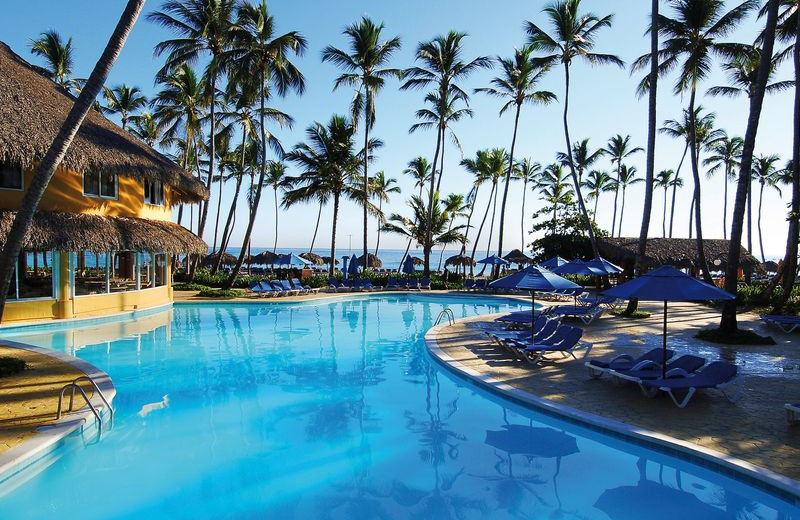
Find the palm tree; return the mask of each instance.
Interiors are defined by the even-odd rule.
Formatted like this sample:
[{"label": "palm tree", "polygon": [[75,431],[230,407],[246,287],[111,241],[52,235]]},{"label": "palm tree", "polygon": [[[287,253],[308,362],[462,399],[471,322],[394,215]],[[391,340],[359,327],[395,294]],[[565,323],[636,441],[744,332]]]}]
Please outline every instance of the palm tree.
[{"label": "palm tree", "polygon": [[599,17],[591,13],[579,14],[581,0],[556,0],[543,9],[555,32],[553,37],[531,22],[526,22],[526,29],[531,44],[545,52],[553,52],[545,58],[553,63],[560,62],[565,68],[565,87],[563,120],[566,148],[575,192],[595,257],[600,255],[591,224],[580,189],[580,182],[572,155],[571,143],[568,120],[570,77],[570,65],[574,59],[580,58],[592,65],[613,64],[624,68],[624,63],[617,56],[592,52],[597,33],[603,28],[611,27],[613,15]]},{"label": "palm tree", "polygon": [[65,42],[60,34],[54,30],[50,30],[41,33],[39,38],[30,41],[30,45],[31,53],[42,58],[46,61],[46,71],[50,78],[60,86],[68,90],[74,89],[75,83],[72,77],[73,72],[74,50],[72,44],[72,37],[69,37]]},{"label": "palm tree", "polygon": [[[496,210],[497,188],[499,181],[505,173],[505,166],[507,158],[507,153],[502,149],[496,148],[489,150],[481,150],[477,152],[475,159],[465,159],[461,161],[461,165],[476,177],[476,184],[480,184],[487,181],[491,181],[492,186],[487,203],[486,209],[473,244],[471,255],[471,259],[474,260],[479,241],[490,210],[493,206]],[[487,256],[491,245],[491,238],[494,221],[494,211],[490,225],[490,235],[487,244]]]},{"label": "palm tree", "polygon": [[[601,149],[591,152],[589,146],[589,138],[573,143],[572,155],[578,174],[579,180],[583,181],[583,173],[589,170],[606,153],[605,149]],[[569,167],[569,155],[562,152],[556,152],[557,160],[565,167]]]},{"label": "palm tree", "polygon": [[639,152],[644,152],[644,149],[640,147],[631,147],[631,136],[627,134],[624,138],[621,134],[617,135],[609,139],[603,152],[610,157],[612,165],[616,164],[616,178],[614,181],[614,209],[612,219],[611,236],[613,237],[616,231],[618,200],[621,172],[624,160]]},{"label": "palm tree", "polygon": [[268,162],[266,182],[273,190],[274,198],[275,220],[275,236],[273,248],[273,253],[276,253],[279,233],[279,192],[283,191],[284,193],[288,191],[292,188],[291,179],[287,174],[287,167],[285,163],[281,161],[277,161],[273,160]]},{"label": "palm tree", "polygon": [[665,41],[659,54],[662,58],[661,70],[665,73],[679,65],[678,79],[673,91],[677,95],[690,91],[688,110],[689,118],[689,153],[694,183],[694,214],[699,264],[703,272],[704,280],[708,283],[712,283],[703,245],[701,209],[701,186],[699,170],[697,128],[695,117],[696,96],[698,83],[705,79],[711,69],[712,55],[731,56],[731,46],[717,41],[720,37],[727,36],[758,2],[754,0],[748,0],[724,13],[725,3],[720,0],[669,0],[675,14],[674,19],[660,14],[658,28]]},{"label": "palm tree", "polygon": [[[403,170],[403,173],[412,177],[415,181],[414,185],[419,191],[419,197],[422,198],[424,186],[430,181],[432,173],[431,169],[431,165],[426,158],[419,156],[409,162],[406,169]],[[404,265],[403,264],[412,244],[413,240],[409,238],[406,249],[401,260],[400,265]]]},{"label": "palm tree", "polygon": [[712,155],[703,160],[703,165],[711,167],[706,171],[709,178],[722,170],[724,181],[723,228],[723,238],[727,240],[728,186],[728,180],[734,178],[734,170],[738,167],[743,145],[743,139],[739,137],[728,137],[723,130],[723,135],[720,139],[710,150]]},{"label": "palm tree", "polygon": [[654,180],[654,188],[664,188],[664,199],[662,227],[662,237],[667,238],[666,228],[668,199],[668,191],[670,187],[682,186],[683,180],[676,175],[675,171],[671,169],[659,171]]},{"label": "palm tree", "polygon": [[397,193],[401,193],[401,189],[397,185],[397,179],[393,178],[387,178],[383,171],[379,171],[371,180],[369,188],[370,190],[370,196],[378,199],[378,208],[377,221],[378,219],[375,256],[378,255],[380,242],[381,224],[384,220],[384,216],[382,210],[382,206],[383,202],[388,202],[391,194]]},{"label": "palm tree", "polygon": [[[466,201],[464,195],[460,194],[451,193],[445,200],[441,201],[442,208],[445,214],[449,216],[448,232],[452,230],[456,219],[468,215],[465,211],[467,207]],[[442,267],[443,257],[446,246],[447,245],[443,243],[440,255],[437,271],[441,271]]]},{"label": "palm tree", "polygon": [[[467,220],[460,255],[466,255],[466,245],[468,241],[468,234],[471,228],[471,222],[481,185],[490,179],[485,163],[488,151],[477,151],[475,159],[464,158],[461,162],[461,166],[474,176],[471,188],[466,198],[466,204],[470,205],[470,210],[467,216]],[[474,242],[476,244],[479,238],[483,223],[478,232],[478,236]],[[474,245],[472,254],[474,255],[477,245]],[[492,193],[489,194],[491,199]],[[484,215],[484,222],[486,217]]]},{"label": "palm tree", "polygon": [[12,223],[0,256],[0,321],[2,319],[6,298],[17,260],[39,204],[57,167],[62,161],[70,145],[88,112],[92,107],[144,4],[145,0],[129,0],[104,50],[89,77],[82,91],[73,105],[58,133],[45,154],[41,159],[21,202]]},{"label": "palm tree", "polygon": [[126,84],[122,84],[112,88],[104,87],[104,95],[106,102],[105,111],[112,114],[119,114],[121,118],[122,128],[126,131],[130,115],[144,108],[148,103],[147,99],[142,93],[139,87],[135,86],[131,87]]},{"label": "palm tree", "polygon": [[128,130],[131,134],[140,139],[150,146],[154,148],[162,138],[162,130],[157,121],[151,112],[144,112],[130,117],[132,127]]},{"label": "palm tree", "polygon": [[257,78],[259,105],[258,111],[261,152],[259,179],[256,183],[256,191],[239,258],[224,287],[229,288],[237,276],[245,257],[254,225],[266,176],[267,161],[266,156],[267,144],[275,141],[268,133],[266,127],[268,92],[275,92],[282,97],[293,91],[300,95],[305,91],[305,79],[302,74],[290,60],[290,55],[302,55],[307,45],[305,38],[298,31],[292,31],[276,37],[274,28],[275,22],[267,7],[266,1],[257,4],[245,3],[238,7],[236,24],[232,27],[230,36],[232,40],[230,47],[221,58],[222,62],[230,67],[233,76],[251,75]]},{"label": "palm tree", "polygon": [[[343,32],[349,39],[350,53],[328,45],[322,52],[322,62],[332,62],[344,71],[335,81],[334,90],[343,85],[350,86],[357,90],[351,104],[351,116],[354,124],[358,124],[358,119],[363,111],[364,123],[364,145],[366,149],[369,139],[369,133],[375,122],[375,98],[385,83],[385,78],[392,76],[401,78],[400,69],[384,68],[394,53],[400,49],[401,43],[399,36],[385,41],[380,40],[384,24],[376,24],[365,15],[359,23],[348,26]],[[368,201],[365,200],[363,208],[363,270],[368,268]],[[362,191],[369,193],[368,154],[364,154]]]},{"label": "palm tree", "polygon": [[615,191],[616,187],[616,183],[607,172],[596,170],[591,170],[587,175],[586,179],[583,180],[582,185],[589,193],[587,197],[588,201],[594,199],[593,219],[596,225],[596,219],[598,204],[601,193],[612,191]]},{"label": "palm tree", "polygon": [[[229,45],[235,0],[166,0],[162,6],[162,10],[149,13],[147,19],[175,33],[179,37],[159,42],[154,50],[156,56],[167,54],[166,61],[158,76],[163,76],[184,65],[194,63],[207,54],[210,58],[204,73],[204,78],[208,85],[208,93],[210,97],[210,127],[209,170],[206,187],[211,193],[215,171],[216,154],[215,149],[217,128],[216,107],[218,98],[217,83],[222,71],[221,57]],[[210,203],[204,203],[202,207],[197,235],[203,237]]]},{"label": "palm tree", "polygon": [[[530,158],[526,158],[519,162],[515,170],[517,179],[522,180],[523,182],[521,213],[521,244],[520,251],[525,251],[525,211],[527,191],[529,183],[535,183],[542,170],[542,166],[537,162],[533,162]],[[470,215],[472,211],[472,204],[470,204]]]},{"label": "palm tree", "polygon": [[622,169],[620,170],[618,183],[616,183],[622,190],[621,205],[619,225],[617,232],[618,232],[618,237],[622,237],[622,225],[624,217],[626,190],[629,185],[641,183],[645,180],[637,176],[638,172],[636,167],[632,166],[623,165]]},{"label": "palm tree", "polygon": [[784,172],[783,170],[778,168],[776,165],[780,160],[780,156],[776,154],[765,156],[764,154],[754,158],[753,165],[753,178],[759,182],[759,200],[757,214],[757,226],[759,238],[759,244],[762,263],[766,261],[763,245],[761,222],[763,195],[765,186],[773,187],[780,195],[781,191],[778,185]]},{"label": "palm tree", "polygon": [[[729,86],[713,86],[707,90],[707,95],[735,98],[745,94],[750,99],[755,93],[762,53],[762,49],[758,46],[747,44],[736,44],[725,50],[733,55],[721,66],[729,79]],[[775,94],[790,89],[795,85],[793,80],[767,83],[765,94]],[[781,53],[773,56],[770,66],[768,82],[770,81],[778,66],[785,56]]]},{"label": "palm tree", "polygon": [[509,187],[515,165],[514,156],[520,114],[523,104],[536,104],[545,105],[549,104],[557,99],[556,95],[549,91],[543,90],[536,90],[536,86],[550,69],[550,64],[545,61],[534,59],[532,46],[526,46],[521,49],[516,49],[513,58],[497,57],[497,62],[500,66],[502,73],[491,80],[491,86],[475,89],[475,92],[480,92],[506,100],[499,112],[500,117],[509,109],[514,109],[514,123],[509,156],[509,162],[506,175],[500,214],[500,226],[498,236],[498,255],[502,255],[503,249],[505,214]]},{"label": "palm tree", "polygon": [[558,205],[571,202],[572,191],[565,171],[561,164],[557,163],[552,163],[546,167],[542,172],[537,183],[537,189],[545,201],[553,205],[553,214],[551,228],[551,232],[554,234],[557,228],[558,214]]},{"label": "palm tree", "polygon": [[299,176],[290,178],[294,188],[285,194],[285,204],[289,205],[297,203],[331,198],[333,202],[333,212],[331,238],[331,263],[328,271],[333,275],[335,266],[337,224],[341,198],[363,203],[367,196],[360,188],[360,170],[362,162],[362,156],[383,144],[374,138],[368,143],[368,149],[355,150],[355,127],[345,116],[333,115],[326,126],[316,122],[306,129],[306,142],[298,144],[286,156],[287,160],[296,164],[302,171]]},{"label": "palm tree", "polygon": [[[434,194],[436,190],[436,169],[440,150],[444,144],[444,136],[447,125],[446,116],[458,111],[455,108],[457,102],[469,103],[469,95],[455,82],[465,79],[478,69],[491,67],[491,58],[481,56],[469,61],[463,59],[463,43],[466,33],[451,31],[446,35],[436,37],[430,41],[422,42],[418,45],[415,60],[422,65],[411,67],[402,72],[407,79],[400,89],[415,89],[433,86],[435,90],[426,96],[426,101],[440,109],[433,114],[439,119],[436,123],[437,137],[430,183],[427,221],[433,221],[434,201]],[[430,274],[430,258],[425,257],[425,273]],[[431,114],[418,113],[418,117]],[[472,112],[460,112],[465,115]],[[442,180],[440,171],[439,184]]]}]

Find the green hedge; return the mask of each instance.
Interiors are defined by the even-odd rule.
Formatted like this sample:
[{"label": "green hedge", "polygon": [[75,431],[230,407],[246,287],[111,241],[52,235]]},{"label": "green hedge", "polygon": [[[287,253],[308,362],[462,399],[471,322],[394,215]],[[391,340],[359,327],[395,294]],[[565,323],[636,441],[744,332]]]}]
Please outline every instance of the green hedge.
[{"label": "green hedge", "polygon": [[24,360],[12,357],[3,356],[5,357],[0,357],[0,377],[8,376],[20,373],[26,369],[26,364]]},{"label": "green hedge", "polygon": [[214,298],[234,298],[244,296],[245,292],[241,290],[237,289],[217,289],[207,288],[199,292],[199,297]]}]

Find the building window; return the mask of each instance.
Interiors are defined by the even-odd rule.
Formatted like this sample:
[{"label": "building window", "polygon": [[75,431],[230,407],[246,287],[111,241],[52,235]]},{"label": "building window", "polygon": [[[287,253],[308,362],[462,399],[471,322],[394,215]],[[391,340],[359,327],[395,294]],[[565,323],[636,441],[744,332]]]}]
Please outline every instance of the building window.
[{"label": "building window", "polygon": [[146,204],[162,206],[164,205],[164,185],[159,181],[146,179],[142,182],[144,183],[144,201]]},{"label": "building window", "polygon": [[0,163],[0,189],[17,190],[23,190],[23,171],[21,167],[14,166]]},{"label": "building window", "polygon": [[23,251],[19,256],[15,264],[14,277],[9,287],[6,299],[13,300],[48,298],[54,298],[55,293],[54,286],[54,256],[52,252],[32,251]]},{"label": "building window", "polygon": [[84,195],[103,198],[116,199],[117,197],[118,182],[117,175],[113,173],[84,172],[83,177],[83,191]]}]

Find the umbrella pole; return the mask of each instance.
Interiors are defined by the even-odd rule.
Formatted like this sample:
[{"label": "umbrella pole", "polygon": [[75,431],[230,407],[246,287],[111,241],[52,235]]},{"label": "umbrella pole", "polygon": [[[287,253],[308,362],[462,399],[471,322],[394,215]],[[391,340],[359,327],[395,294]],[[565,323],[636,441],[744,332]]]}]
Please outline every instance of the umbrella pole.
[{"label": "umbrella pole", "polygon": [[532,314],[531,330],[532,332],[531,345],[534,346],[534,340],[535,332],[534,328],[535,318],[535,291],[531,290]]},{"label": "umbrella pole", "polygon": [[662,366],[662,378],[665,379],[666,377],[667,350],[667,302],[666,299],[663,303],[664,310],[663,308],[663,342],[662,347],[663,351]]}]

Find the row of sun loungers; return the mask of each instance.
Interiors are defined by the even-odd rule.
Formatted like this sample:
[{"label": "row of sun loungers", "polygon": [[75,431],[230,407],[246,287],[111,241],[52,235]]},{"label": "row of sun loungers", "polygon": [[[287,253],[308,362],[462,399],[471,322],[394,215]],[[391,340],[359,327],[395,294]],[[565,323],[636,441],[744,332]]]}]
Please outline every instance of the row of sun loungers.
[{"label": "row of sun loungers", "polygon": [[800,316],[792,316],[770,315],[762,315],[761,320],[766,324],[777,328],[786,333],[790,333],[800,327]]},{"label": "row of sun loungers", "polygon": [[416,277],[401,278],[389,277],[387,283],[386,289],[392,290],[397,289],[420,290],[431,290],[430,279],[429,277],[418,278]]},{"label": "row of sun loungers", "polygon": [[536,365],[549,360],[548,355],[556,353],[564,357],[571,357],[577,360],[576,351],[584,350],[584,358],[588,355],[592,347],[591,343],[581,341],[583,330],[577,327],[561,324],[558,318],[550,318],[545,315],[539,315],[534,321],[532,334],[530,329],[521,331],[499,331],[487,332],[488,336],[499,346],[505,349],[516,359]]},{"label": "row of sun loungers", "polygon": [[685,408],[697,391],[703,389],[718,389],[733,403],[740,398],[743,385],[743,379],[735,365],[724,361],[714,361],[709,364],[705,358],[692,355],[682,355],[676,358],[674,351],[668,349],[666,363],[666,377],[661,376],[664,372],[662,366],[664,354],[662,349],[656,348],[636,358],[629,355],[623,355],[607,360],[590,360],[585,363],[591,377],[599,378],[607,373],[616,383],[631,382],[638,384],[644,394],[651,398],[660,392],[666,393],[677,407]]},{"label": "row of sun loungers", "polygon": [[278,280],[255,282],[251,283],[249,287],[250,291],[255,294],[262,297],[289,296],[318,292],[318,289],[312,289],[308,286],[304,286],[298,279],[294,278],[290,280]]},{"label": "row of sun loungers", "polygon": [[382,287],[374,286],[369,278],[354,278],[339,280],[334,277],[329,277],[328,281],[329,283],[329,288],[337,292],[366,291],[368,292],[382,289]]}]

